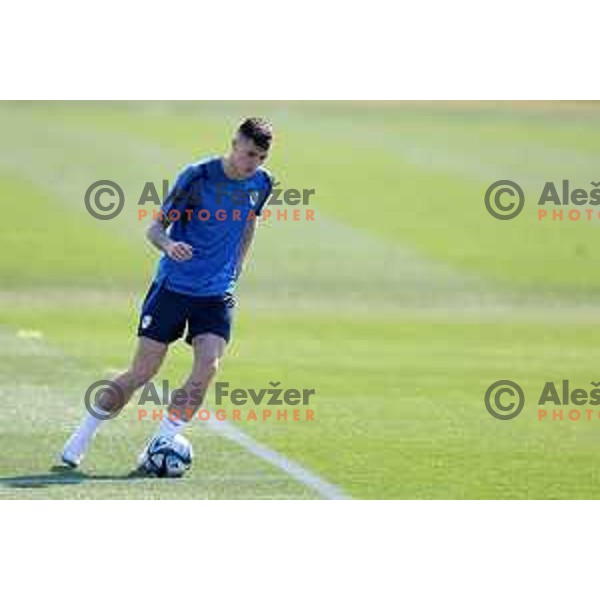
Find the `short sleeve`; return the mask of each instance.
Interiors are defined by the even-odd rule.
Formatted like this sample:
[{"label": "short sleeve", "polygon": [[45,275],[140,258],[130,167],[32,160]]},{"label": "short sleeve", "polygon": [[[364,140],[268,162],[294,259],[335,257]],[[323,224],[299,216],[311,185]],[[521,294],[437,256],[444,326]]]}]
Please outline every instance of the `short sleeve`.
[{"label": "short sleeve", "polygon": [[261,194],[259,201],[256,206],[255,211],[256,216],[261,216],[262,211],[264,207],[268,202],[271,195],[274,183],[274,179],[272,175],[265,172],[265,178],[266,182]]},{"label": "short sleeve", "polygon": [[163,215],[167,216],[171,210],[176,209],[181,211],[185,210],[185,206],[190,199],[192,191],[192,185],[194,178],[195,170],[194,166],[190,165],[181,171],[177,177],[161,207]]}]

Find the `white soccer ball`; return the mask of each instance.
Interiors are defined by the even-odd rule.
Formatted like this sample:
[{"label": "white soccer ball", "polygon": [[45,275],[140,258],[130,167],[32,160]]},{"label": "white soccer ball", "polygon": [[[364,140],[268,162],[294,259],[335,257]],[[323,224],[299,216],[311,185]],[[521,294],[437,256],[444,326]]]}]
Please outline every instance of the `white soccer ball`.
[{"label": "white soccer ball", "polygon": [[191,443],[182,435],[176,435],[172,439],[162,436],[155,437],[150,443],[140,459],[140,467],[148,474],[158,477],[175,478],[183,476],[191,466],[193,458],[193,451]]}]

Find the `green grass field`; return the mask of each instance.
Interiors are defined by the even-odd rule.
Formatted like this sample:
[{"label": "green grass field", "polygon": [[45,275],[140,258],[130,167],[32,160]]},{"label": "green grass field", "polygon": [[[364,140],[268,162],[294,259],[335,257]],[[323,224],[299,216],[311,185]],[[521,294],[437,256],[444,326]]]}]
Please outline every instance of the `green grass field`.
[{"label": "green grass field", "polygon": [[[600,251],[600,222],[537,223],[534,198],[546,181],[568,179],[586,189],[600,178],[599,104],[434,103],[0,103],[0,195],[3,209],[0,224],[0,439],[0,498],[314,498],[341,495],[357,498],[600,498],[600,418],[590,422],[537,422],[534,399],[546,381],[568,379],[584,388],[600,378],[600,279],[596,276]],[[197,453],[193,470],[181,481],[163,481],[127,478],[141,447],[156,425],[137,421],[134,405],[102,429],[79,475],[52,472],[60,447],[82,414],[82,396],[90,383],[126,366],[134,348],[138,308],[151,279],[157,255],[146,242],[134,199],[117,219],[103,222],[92,219],[83,205],[84,190],[95,180],[117,180],[129,198],[138,198],[145,181],[171,180],[185,163],[227,150],[229,135],[241,116],[266,115],[276,124],[277,142],[268,165],[285,187],[314,188],[315,222],[269,221],[260,227],[250,267],[241,285],[234,337],[219,378],[236,387],[265,387],[277,379],[286,387],[315,388],[315,422],[240,422],[232,425],[252,447],[197,422],[187,431]],[[496,221],[485,210],[483,199],[487,186],[499,178],[519,181],[529,199],[522,214],[511,222]],[[485,410],[483,398],[488,385],[501,378],[519,381],[529,398],[521,415],[512,421],[496,421]],[[271,450],[337,490],[333,495],[266,460],[254,447]],[[175,345],[159,377],[181,382],[191,362],[186,345]]]}]

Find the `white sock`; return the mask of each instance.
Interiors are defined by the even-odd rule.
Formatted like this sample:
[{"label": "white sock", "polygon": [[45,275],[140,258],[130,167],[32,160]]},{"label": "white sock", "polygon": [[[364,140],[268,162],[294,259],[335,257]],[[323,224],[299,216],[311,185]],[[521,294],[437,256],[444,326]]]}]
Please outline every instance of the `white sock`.
[{"label": "white sock", "polygon": [[171,417],[170,419],[168,411],[163,417],[160,424],[157,436],[164,436],[171,439],[176,435],[181,433],[187,424],[187,422]]},{"label": "white sock", "polygon": [[[84,454],[87,447],[96,433],[98,428],[106,419],[100,419],[88,413],[82,420],[79,426],[69,440],[65,449],[71,455],[79,456]],[[110,413],[98,407],[94,407],[94,411],[101,416],[106,416]]]},{"label": "white sock", "polygon": [[[82,421],[79,428],[82,437],[86,438],[90,440],[95,434],[99,426],[107,420],[105,419],[101,419],[91,414],[87,414]],[[94,411],[100,416],[108,416],[110,413],[98,407],[94,407]]]}]

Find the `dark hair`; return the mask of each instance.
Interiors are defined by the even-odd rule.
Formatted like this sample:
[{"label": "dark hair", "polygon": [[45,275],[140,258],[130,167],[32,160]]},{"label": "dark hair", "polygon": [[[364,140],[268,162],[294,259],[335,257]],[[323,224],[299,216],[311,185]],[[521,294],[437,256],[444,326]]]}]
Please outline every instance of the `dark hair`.
[{"label": "dark hair", "polygon": [[239,125],[238,133],[251,140],[255,143],[255,145],[264,150],[269,150],[273,137],[273,128],[270,122],[263,118],[255,117],[247,118]]}]

